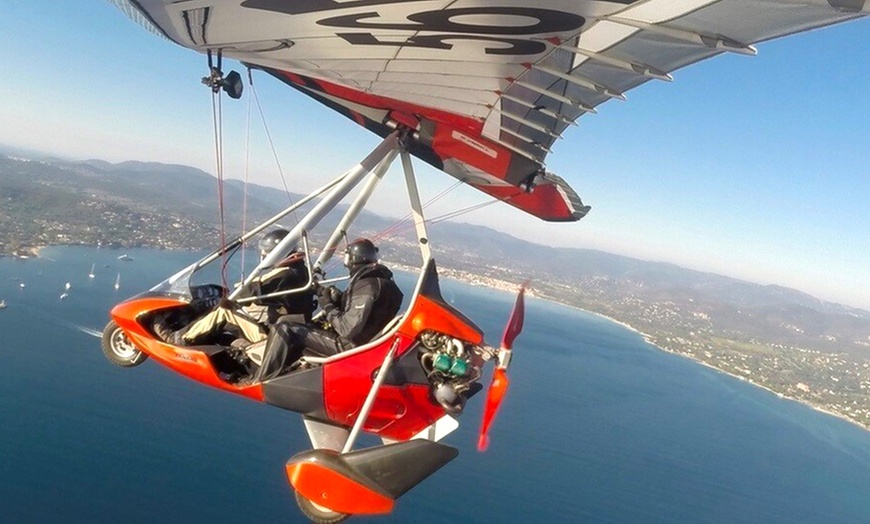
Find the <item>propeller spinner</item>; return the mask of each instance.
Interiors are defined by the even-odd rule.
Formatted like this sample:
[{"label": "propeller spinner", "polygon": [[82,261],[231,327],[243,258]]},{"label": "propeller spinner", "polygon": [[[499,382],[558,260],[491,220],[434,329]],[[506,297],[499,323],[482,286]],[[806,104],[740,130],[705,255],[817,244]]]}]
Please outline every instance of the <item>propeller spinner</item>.
[{"label": "propeller spinner", "polygon": [[498,359],[488,391],[478,443],[478,451],[484,451],[488,448],[489,441],[488,432],[509,386],[509,379],[506,372],[510,362],[512,345],[514,341],[522,330],[524,318],[524,294],[527,283],[523,283],[519,290],[516,301],[505,329],[498,354]]}]

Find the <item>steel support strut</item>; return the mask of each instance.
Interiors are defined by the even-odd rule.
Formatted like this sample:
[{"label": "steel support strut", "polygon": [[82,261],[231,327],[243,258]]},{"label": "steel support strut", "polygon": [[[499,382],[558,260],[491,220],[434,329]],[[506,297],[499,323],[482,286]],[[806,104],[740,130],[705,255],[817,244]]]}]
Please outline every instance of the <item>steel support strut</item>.
[{"label": "steel support strut", "polygon": [[283,210],[253,229],[229,243],[225,246],[216,250],[208,255],[172,275],[168,280],[173,281],[198,269],[218,259],[222,254],[230,252],[289,214],[332,188],[344,179],[348,175],[345,173],[311,193],[302,199]]},{"label": "steel support strut", "polygon": [[347,229],[367,203],[371,195],[398,154],[398,150],[392,150],[375,168],[362,190],[350,206],[330,237],[314,265],[314,269],[321,269],[334,255],[337,245],[346,234]]},{"label": "steel support strut", "polygon": [[406,148],[401,151],[402,163],[414,222],[424,264],[431,258],[431,250],[429,244],[422,204],[420,199],[410,155]]},{"label": "steel support strut", "polygon": [[263,270],[272,267],[297,246],[304,233],[317,225],[324,216],[330,211],[368,174],[374,170],[383,159],[399,146],[398,137],[400,132],[394,132],[387,137],[364,159],[357,165],[348,171],[320,202],[298,222],[298,223],[284,238],[257,266],[245,279],[243,283],[230,294],[229,299],[233,300],[246,291],[249,286],[259,275]]},{"label": "steel support strut", "polygon": [[342,455],[351,451],[356,439],[366,420],[369,414],[379,389],[383,383],[394,358],[399,342],[399,338],[395,338],[379,370],[371,388],[360,411],[348,438],[342,450]]}]

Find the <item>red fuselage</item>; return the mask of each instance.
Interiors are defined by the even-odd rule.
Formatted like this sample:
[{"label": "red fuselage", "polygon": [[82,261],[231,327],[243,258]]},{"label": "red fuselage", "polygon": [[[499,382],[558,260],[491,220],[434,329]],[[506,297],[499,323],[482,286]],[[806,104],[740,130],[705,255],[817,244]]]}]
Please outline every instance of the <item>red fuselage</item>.
[{"label": "red fuselage", "polygon": [[216,366],[216,356],[226,349],[216,346],[178,347],[163,341],[149,327],[148,320],[158,313],[189,306],[188,301],[153,293],[134,298],[117,305],[111,312],[112,317],[136,347],[160,363],[189,378],[208,385],[339,425],[349,427],[353,425],[380,367],[393,344],[398,341],[395,362],[404,364],[411,373],[393,373],[378,391],[375,401],[363,427],[365,431],[395,440],[406,440],[428,427],[445,414],[445,409],[430,397],[430,384],[413,368],[419,365],[416,354],[418,336],[422,330],[434,330],[472,344],[482,344],[484,333],[459,312],[441,299],[433,266],[429,279],[435,281],[422,286],[397,329],[364,350],[343,356],[314,368],[291,372],[266,382],[242,385],[223,380]]}]

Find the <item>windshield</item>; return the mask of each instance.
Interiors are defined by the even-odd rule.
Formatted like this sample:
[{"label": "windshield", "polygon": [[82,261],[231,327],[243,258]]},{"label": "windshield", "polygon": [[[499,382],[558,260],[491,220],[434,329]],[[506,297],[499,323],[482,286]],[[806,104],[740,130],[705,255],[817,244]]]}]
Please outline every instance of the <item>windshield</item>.
[{"label": "windshield", "polygon": [[190,289],[190,283],[192,275],[198,268],[196,263],[187,267],[166,279],[150,289],[148,293],[157,293],[171,295],[190,300],[192,297]]},{"label": "windshield", "polygon": [[[222,257],[219,250],[212,252],[174,274],[151,288],[147,293],[173,296],[187,301],[216,296],[226,296],[229,292],[221,282],[226,283],[225,276],[235,275],[232,287],[237,288],[241,283],[245,274],[250,272],[252,263],[256,265],[259,252],[251,249],[244,250],[246,256],[234,258],[235,254],[240,251],[239,244],[227,246],[227,255]],[[243,290],[235,300],[242,304],[259,299],[298,293],[311,288],[312,282],[311,277],[304,286],[289,290],[263,295],[258,292],[259,286]],[[309,258],[305,256],[308,274],[312,275]],[[246,260],[245,264],[248,268],[243,268],[241,259]],[[308,245],[306,241],[304,247],[307,254]],[[224,261],[226,265],[226,271],[222,272]],[[267,271],[272,267],[262,268]],[[283,260],[279,259],[279,266]]]}]

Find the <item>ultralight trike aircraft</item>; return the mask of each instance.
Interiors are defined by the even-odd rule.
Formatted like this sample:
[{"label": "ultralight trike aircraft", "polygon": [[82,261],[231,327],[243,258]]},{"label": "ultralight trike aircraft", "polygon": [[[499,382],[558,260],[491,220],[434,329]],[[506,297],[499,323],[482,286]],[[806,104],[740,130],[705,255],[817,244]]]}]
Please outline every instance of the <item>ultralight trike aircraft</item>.
[{"label": "ultralight trike aircraft", "polygon": [[[859,0],[515,0],[109,0],[148,30],[180,45],[208,55],[209,75],[204,80],[218,109],[221,89],[234,99],[242,96],[242,75],[222,72],[222,57],[240,60],[250,69],[261,70],[381,136],[385,140],[357,166],[278,215],[143,294],[115,306],[104,336],[104,350],[114,362],[133,367],[149,356],[176,371],[211,386],[301,413],[314,449],[291,458],[286,469],[302,510],[316,522],[335,522],[349,515],[388,513],[397,498],[456,456],[456,450],[438,442],[458,425],[454,417],[480,388],[481,368],[487,361],[495,364],[478,445],[485,448],[489,427],[505,393],[512,345],[522,326],[523,288],[498,349],[485,345],[482,331],[441,297],[411,160],[412,155],[488,195],[546,221],[568,222],[582,219],[589,210],[566,181],[544,169],[544,159],[565,130],[608,100],[625,100],[625,92],[650,80],[673,81],[672,71],[722,53],[756,55],[755,43],[868,15],[870,2]],[[168,343],[155,332],[155,319],[183,322],[216,306],[223,299],[239,305],[264,297],[250,296],[248,284],[299,246],[308,254],[308,232],[356,186],[370,176],[309,270],[322,269],[391,163],[400,154],[423,263],[408,309],[370,343],[327,358],[304,357],[302,364],[266,381],[239,380],[239,351],[251,352],[244,358],[259,359],[254,347],[242,350],[222,344],[182,348]],[[219,285],[190,285],[190,276],[236,249],[296,208],[317,198],[321,199],[235,290]],[[381,436],[385,445],[361,450],[352,449],[361,430]],[[216,143],[220,180],[222,145]]]},{"label": "ultralight trike aircraft", "polygon": [[[316,522],[334,522],[353,514],[389,513],[396,499],[458,455],[458,450],[437,442],[459,426],[453,415],[460,413],[467,399],[480,390],[481,366],[490,359],[497,363],[478,444],[482,450],[487,444],[488,430],[508,386],[507,370],[513,341],[522,329],[524,306],[522,286],[499,348],[484,345],[483,331],[441,297],[436,266],[431,254],[410,157],[402,144],[413,138],[408,130],[394,131],[359,165],[232,242],[170,277],[150,290],[115,306],[103,335],[103,350],[112,363],[131,368],[150,358],[196,381],[301,414],[314,449],[292,457],[285,467],[303,513]],[[249,285],[260,273],[279,264],[301,244],[309,255],[307,234],[350,190],[370,175],[366,184],[343,216],[313,267],[306,255],[311,277],[330,259],[347,230],[397,155],[401,153],[423,264],[408,309],[391,321],[373,341],[330,357],[303,356],[300,365],[287,368],[273,378],[256,381],[246,362],[263,363],[265,342],[241,347],[220,344],[190,346],[176,345],[162,335],[166,327],[180,327],[216,307],[221,301],[242,304],[283,294],[304,292],[314,284],[312,277],[304,287],[261,295],[251,294]],[[222,255],[239,249],[246,241],[316,197],[323,197],[232,293],[218,284],[190,285],[195,272],[222,260]],[[385,445],[354,451],[353,447],[360,430],[380,436]]]}]

